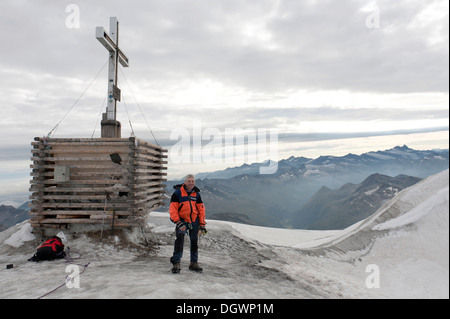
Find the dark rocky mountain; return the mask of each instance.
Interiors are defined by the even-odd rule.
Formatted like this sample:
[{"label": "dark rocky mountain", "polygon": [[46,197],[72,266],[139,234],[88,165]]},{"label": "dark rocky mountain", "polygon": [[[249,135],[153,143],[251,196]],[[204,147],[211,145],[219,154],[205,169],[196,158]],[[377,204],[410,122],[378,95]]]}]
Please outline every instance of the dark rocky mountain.
[{"label": "dark rocky mountain", "polygon": [[374,213],[385,203],[397,195],[400,191],[413,185],[420,181],[420,178],[403,175],[392,177],[385,175],[377,174],[373,174],[361,183],[357,184],[348,183],[336,190],[332,190],[324,186],[293,216],[292,224],[295,228],[324,230],[335,229],[343,229],[359,221],[368,217]]},{"label": "dark rocky mountain", "polygon": [[[13,208],[15,207],[8,205],[0,205],[0,231],[3,230],[23,221],[29,218],[27,210]],[[3,229],[2,228],[3,225]]]}]

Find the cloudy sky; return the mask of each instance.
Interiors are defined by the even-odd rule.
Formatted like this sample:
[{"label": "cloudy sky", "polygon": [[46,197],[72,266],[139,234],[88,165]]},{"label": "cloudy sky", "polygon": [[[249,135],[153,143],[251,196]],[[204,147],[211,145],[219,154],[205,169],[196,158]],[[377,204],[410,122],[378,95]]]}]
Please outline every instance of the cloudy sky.
[{"label": "cloudy sky", "polygon": [[[315,158],[321,155],[342,155],[389,148],[405,144],[414,149],[448,148],[449,106],[448,92],[449,84],[449,2],[445,0],[377,0],[177,0],[119,1],[5,0],[0,2],[0,94],[2,102],[0,112],[0,201],[18,192],[27,193],[29,185],[30,144],[34,137],[46,135],[58,124],[53,137],[100,137],[99,116],[105,106],[108,51],[95,39],[95,27],[102,26],[109,31],[109,17],[116,16],[120,23],[120,47],[130,60],[130,68],[120,68],[118,85],[122,90],[122,101],[118,107],[118,118],[122,123],[122,137],[129,137],[132,127],[136,136],[154,143],[150,127],[158,143],[169,150],[169,179],[191,172],[210,171],[238,165],[255,157],[237,158],[240,131],[247,136],[265,136],[266,144],[276,143],[276,152],[270,151],[270,145],[257,154],[257,160],[286,158],[292,155]],[[227,157],[226,147],[234,149],[234,156]],[[227,145],[226,132],[235,137]],[[179,157],[190,151],[190,159]],[[215,155],[214,162],[206,153]]]}]

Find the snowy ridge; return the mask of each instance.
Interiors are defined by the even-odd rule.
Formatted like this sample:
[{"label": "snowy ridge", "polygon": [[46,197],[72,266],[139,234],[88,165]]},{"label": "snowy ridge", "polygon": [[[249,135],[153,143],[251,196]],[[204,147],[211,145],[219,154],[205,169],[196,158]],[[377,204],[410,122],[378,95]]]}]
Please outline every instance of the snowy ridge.
[{"label": "snowy ridge", "polygon": [[[449,229],[448,225],[449,177],[449,169],[428,178],[411,187],[404,190],[398,194],[370,217],[342,231],[337,238],[325,244],[315,247],[317,249],[327,247],[339,248],[347,252],[351,249],[365,242],[364,238],[369,237],[373,240],[386,235],[386,231],[390,230],[391,232],[413,229],[417,231],[424,232],[428,230],[433,231],[432,229],[418,227],[429,222],[435,222],[442,223],[443,226],[436,229],[435,231],[440,230],[438,235],[443,235],[442,240],[437,238],[436,241],[440,242],[448,238]],[[431,243],[424,242],[424,246]],[[300,244],[296,247],[302,247]]]},{"label": "snowy ridge", "polygon": [[[404,190],[370,217],[341,231],[311,231],[267,228],[214,220],[208,222],[208,235],[201,238],[199,246],[200,262],[204,269],[203,274],[193,274],[187,269],[189,258],[188,239],[185,246],[181,275],[171,275],[169,260],[173,250],[174,228],[165,212],[154,212],[149,215],[148,224],[143,233],[139,230],[123,233],[100,243],[99,234],[66,232],[71,250],[77,258],[74,262],[81,265],[90,264],[80,279],[80,288],[60,288],[45,298],[268,298],[449,298],[449,171],[446,170]],[[36,263],[26,262],[44,238],[31,233],[31,228],[26,221],[0,233],[0,298],[38,298],[65,282],[67,263],[63,260]],[[5,264],[13,264],[15,268],[5,269]]]}]

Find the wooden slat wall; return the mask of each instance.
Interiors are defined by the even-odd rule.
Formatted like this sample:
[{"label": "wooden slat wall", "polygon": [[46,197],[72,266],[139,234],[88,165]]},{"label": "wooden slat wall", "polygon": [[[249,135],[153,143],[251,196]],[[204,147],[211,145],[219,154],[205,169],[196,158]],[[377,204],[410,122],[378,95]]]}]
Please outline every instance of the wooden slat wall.
[{"label": "wooden slat wall", "polygon": [[[137,138],[119,139],[101,138],[93,139],[59,138],[44,138],[36,137],[32,143],[32,165],[30,195],[31,202],[30,206],[31,223],[32,227],[65,227],[69,224],[88,224],[99,223],[110,224],[114,223],[114,227],[128,227],[141,226],[147,213],[159,207],[163,204],[164,183],[166,179],[166,150]],[[61,182],[55,180],[55,166],[68,166],[70,170],[69,181]],[[118,153],[122,159],[120,164],[114,163],[109,155],[114,153]]]}]

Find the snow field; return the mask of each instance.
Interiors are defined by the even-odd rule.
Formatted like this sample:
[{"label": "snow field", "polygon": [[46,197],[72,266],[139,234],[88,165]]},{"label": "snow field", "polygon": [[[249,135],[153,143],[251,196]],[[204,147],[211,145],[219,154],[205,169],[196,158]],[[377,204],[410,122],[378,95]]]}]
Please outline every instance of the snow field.
[{"label": "snow field", "polygon": [[[208,221],[208,234],[200,238],[199,247],[200,263],[205,270],[200,274],[189,272],[189,241],[186,237],[181,275],[171,274],[169,259],[173,252],[174,228],[166,212],[151,212],[146,229],[121,233],[100,242],[99,234],[65,231],[73,257],[82,256],[73,261],[81,267],[90,262],[85,272],[80,277],[80,288],[61,287],[44,298],[184,298],[188,299],[219,298],[223,299],[252,298],[276,299],[297,298],[449,298],[449,179],[447,170],[404,190],[370,217],[341,231],[310,231],[266,228],[213,220]],[[0,232],[0,298],[38,298],[64,283],[68,264],[65,260],[35,263],[27,261],[45,238],[33,233],[28,221]],[[5,269],[6,264],[14,264],[14,269]]]}]

